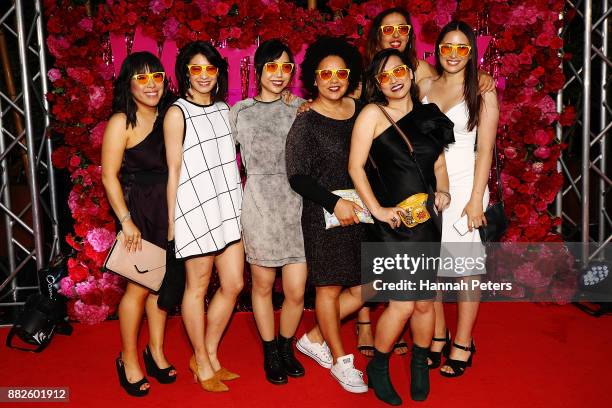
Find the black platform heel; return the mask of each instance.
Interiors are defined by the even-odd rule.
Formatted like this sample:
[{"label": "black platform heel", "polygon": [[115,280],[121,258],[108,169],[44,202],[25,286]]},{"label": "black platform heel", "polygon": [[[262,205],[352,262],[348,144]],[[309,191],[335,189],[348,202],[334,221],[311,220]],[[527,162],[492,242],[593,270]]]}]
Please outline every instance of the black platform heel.
[{"label": "black platform heel", "polygon": [[172,383],[176,381],[176,375],[170,375],[170,371],[175,370],[175,367],[172,365],[164,369],[160,369],[155,362],[153,358],[148,345],[143,352],[143,356],[147,375],[155,378],[159,383],[164,384],[168,384]]},{"label": "black platform heel", "polygon": [[142,397],[148,395],[149,391],[149,388],[143,390],[141,387],[149,382],[146,377],[144,377],[136,383],[130,383],[127,378],[125,367],[120,354],[116,361],[116,367],[119,379],[120,384],[129,395],[137,397]]},{"label": "black platform heel", "polygon": [[429,350],[428,354],[428,358],[430,359],[432,363],[428,365],[429,369],[434,369],[440,367],[442,355],[443,357],[448,358],[450,351],[450,343],[451,345],[449,329],[446,330],[445,338],[439,338],[433,337],[431,341],[440,342],[444,342],[445,344],[443,348],[440,352],[436,352]]},{"label": "black platform heel", "polygon": [[453,347],[466,351],[470,352],[470,355],[467,361],[458,360],[447,358],[444,365],[448,365],[453,371],[452,373],[441,371],[440,370],[440,374],[445,377],[457,377],[463,375],[467,367],[471,367],[474,354],[476,353],[476,349],[473,340],[472,340],[469,347],[459,345],[453,341]]}]

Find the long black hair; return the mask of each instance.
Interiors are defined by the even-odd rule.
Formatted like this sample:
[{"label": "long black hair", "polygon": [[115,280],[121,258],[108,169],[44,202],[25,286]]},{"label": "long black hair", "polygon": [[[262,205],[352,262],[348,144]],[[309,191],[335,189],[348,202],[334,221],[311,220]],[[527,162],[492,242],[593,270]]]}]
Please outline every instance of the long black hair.
[{"label": "long black hair", "polygon": [[[277,38],[265,41],[259,45],[254,56],[254,61],[256,76],[258,83],[258,87],[261,88],[261,77],[264,65],[269,62],[272,62],[281,57],[282,53],[286,52],[291,63],[295,63],[293,54],[287,45]],[[295,69],[292,73],[292,76],[295,72]]]},{"label": "long black hair", "polygon": [[478,125],[478,118],[480,110],[481,98],[479,93],[478,70],[478,54],[476,38],[472,29],[468,24],[462,21],[453,21],[444,26],[436,41],[435,47],[436,63],[436,70],[440,76],[443,72],[443,68],[440,62],[439,46],[447,33],[454,31],[461,31],[467,38],[471,49],[468,61],[465,67],[464,84],[464,89],[463,96],[468,108],[469,113],[468,130],[471,130]]},{"label": "long black hair", "polygon": [[194,41],[181,48],[176,60],[175,69],[175,75],[178,83],[179,95],[183,97],[187,97],[187,91],[190,86],[190,77],[189,70],[187,66],[192,58],[196,55],[200,54],[206,57],[210,64],[218,68],[217,81],[218,89],[212,93],[212,98],[213,102],[226,101],[228,90],[228,63],[221,55],[217,49],[208,42],[200,41]]},{"label": "long black hair", "polygon": [[361,79],[362,71],[362,59],[358,49],[344,38],[336,37],[324,37],[319,38],[314,42],[308,46],[301,67],[301,77],[302,83],[310,95],[314,97],[318,94],[318,89],[315,84],[315,80],[316,76],[315,71],[322,60],[329,56],[336,56],[342,59],[347,67],[350,71],[348,88],[346,94],[347,95],[356,89]]},{"label": "long black hair", "polygon": [[[126,129],[135,127],[137,123],[136,113],[137,107],[131,92],[131,80],[134,74],[157,72],[163,72],[164,70],[162,63],[157,57],[149,52],[144,51],[142,52],[136,52],[128,55],[122,64],[119,74],[114,83],[113,90],[113,94],[112,109],[113,113],[123,113],[127,116],[126,125]],[[164,81],[163,94],[159,105],[162,109],[167,104],[166,101],[169,95],[168,90],[168,80],[166,75]]]},{"label": "long black hair", "polygon": [[410,95],[413,105],[420,105],[421,103],[418,96],[418,88],[415,81],[414,68],[405,54],[396,49],[384,49],[374,55],[371,62],[366,71],[366,77],[365,98],[368,103],[375,103],[385,105],[389,104],[379,85],[375,78],[376,75],[383,71],[386,64],[391,56],[396,56],[405,64],[406,64],[413,73],[411,82]]},{"label": "long black hair", "polygon": [[411,62],[411,65],[415,70],[418,65],[418,61],[416,53],[414,28],[412,25],[410,14],[404,7],[394,7],[385,10],[380,13],[373,19],[367,36],[366,51],[366,61],[371,61],[379,49],[380,39],[382,34],[380,28],[382,24],[382,20],[389,15],[394,13],[402,15],[411,27],[409,38],[403,53],[406,59]]}]

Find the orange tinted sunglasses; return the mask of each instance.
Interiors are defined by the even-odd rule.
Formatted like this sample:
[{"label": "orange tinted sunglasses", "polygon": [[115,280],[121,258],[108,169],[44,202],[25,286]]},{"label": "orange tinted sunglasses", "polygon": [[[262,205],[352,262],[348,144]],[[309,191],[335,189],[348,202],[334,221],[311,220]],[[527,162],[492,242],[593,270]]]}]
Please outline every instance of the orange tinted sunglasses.
[{"label": "orange tinted sunglasses", "polygon": [[216,76],[218,72],[218,67],[211,65],[189,64],[187,66],[189,70],[189,73],[194,76],[198,76],[202,74],[202,72],[205,72],[207,76]]},{"label": "orange tinted sunglasses", "polygon": [[319,78],[326,81],[331,80],[334,74],[338,80],[347,80],[350,73],[350,69],[329,69],[315,70],[315,74],[319,75]]},{"label": "orange tinted sunglasses", "polygon": [[381,86],[382,85],[390,82],[392,76],[397,79],[405,77],[407,75],[409,68],[406,64],[397,66],[390,70],[381,72],[375,76],[375,78]]},{"label": "orange tinted sunglasses", "polygon": [[142,73],[133,75],[132,78],[136,80],[138,84],[143,85],[147,85],[151,79],[156,83],[159,84],[164,82],[165,76],[165,72],[155,72],[151,73]]},{"label": "orange tinted sunglasses", "polygon": [[285,74],[291,74],[294,68],[294,64],[285,62],[286,63],[274,62],[268,62],[264,64],[264,68],[266,72],[270,74],[274,74],[278,72],[279,69],[281,69],[281,72]]},{"label": "orange tinted sunglasses", "polygon": [[412,27],[408,24],[398,24],[396,25],[382,25],[381,24],[380,29],[383,35],[388,36],[394,35],[395,31],[396,32],[401,36],[408,36],[410,33]]},{"label": "orange tinted sunglasses", "polygon": [[439,51],[441,56],[450,56],[454,51],[456,55],[461,58],[465,58],[469,56],[471,50],[471,46],[464,44],[446,43],[444,44],[439,44]]}]

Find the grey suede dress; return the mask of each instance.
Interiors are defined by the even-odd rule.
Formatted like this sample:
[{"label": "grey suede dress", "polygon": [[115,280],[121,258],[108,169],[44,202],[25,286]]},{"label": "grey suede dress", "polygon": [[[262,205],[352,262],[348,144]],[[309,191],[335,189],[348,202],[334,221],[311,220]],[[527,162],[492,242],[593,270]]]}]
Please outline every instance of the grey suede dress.
[{"label": "grey suede dress", "polygon": [[287,264],[305,262],[304,243],[301,225],[302,197],[291,189],[287,178],[285,162],[285,147],[287,135],[296,116],[297,107],[304,101],[298,98],[288,105],[281,100],[270,102],[262,102],[249,98],[235,104],[230,111],[229,120],[236,143],[240,145],[241,160],[246,169],[247,177],[243,198],[241,220],[246,258],[248,263],[268,267],[281,267]]}]

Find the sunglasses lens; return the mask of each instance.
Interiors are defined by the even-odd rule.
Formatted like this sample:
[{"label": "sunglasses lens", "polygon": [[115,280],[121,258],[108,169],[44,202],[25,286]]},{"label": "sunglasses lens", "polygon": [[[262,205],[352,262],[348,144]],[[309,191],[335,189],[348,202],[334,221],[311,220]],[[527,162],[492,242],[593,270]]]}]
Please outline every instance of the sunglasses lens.
[{"label": "sunglasses lens", "polygon": [[206,68],[206,74],[210,76],[214,76],[217,74],[218,70],[219,69],[215,66],[211,65],[207,65]]},{"label": "sunglasses lens", "polygon": [[394,31],[394,27],[391,25],[382,25],[381,28],[383,35],[392,35]]},{"label": "sunglasses lens", "polygon": [[164,73],[162,72],[156,72],[152,74],[153,80],[157,83],[162,83],[164,80]]},{"label": "sunglasses lens", "polygon": [[341,80],[346,80],[349,76],[349,70],[347,69],[339,69],[336,74],[338,79]]},{"label": "sunglasses lens", "polygon": [[400,66],[393,69],[393,74],[394,74],[396,78],[403,78],[407,73],[407,68],[404,66]]},{"label": "sunglasses lens", "polygon": [[282,72],[286,74],[290,74],[293,70],[293,65],[288,63],[284,63],[283,65],[282,63]]},{"label": "sunglasses lens", "polygon": [[276,72],[278,68],[278,65],[275,63],[270,62],[265,64],[265,69],[267,73],[271,73],[271,74]]},{"label": "sunglasses lens", "polygon": [[468,46],[464,45],[459,45],[457,48],[457,55],[463,57],[465,57],[469,55],[470,49]]},{"label": "sunglasses lens", "polygon": [[385,72],[378,74],[377,78],[380,84],[385,84],[389,82],[390,80],[390,75],[387,73]]},{"label": "sunglasses lens", "polygon": [[450,55],[452,52],[452,46],[450,45],[440,45],[439,49],[441,55],[446,56]]},{"label": "sunglasses lens", "polygon": [[398,28],[399,35],[406,36],[410,33],[410,25],[399,25]]},{"label": "sunglasses lens", "polygon": [[135,77],[136,81],[141,85],[146,85],[148,82],[148,76],[145,74],[137,74]]},{"label": "sunglasses lens", "polygon": [[192,65],[189,67],[189,71],[191,75],[197,76],[201,74],[203,69],[202,66],[198,65]]},{"label": "sunglasses lens", "polygon": [[321,70],[320,72],[319,70],[319,75],[322,80],[330,80],[332,77],[332,71],[330,70]]}]

